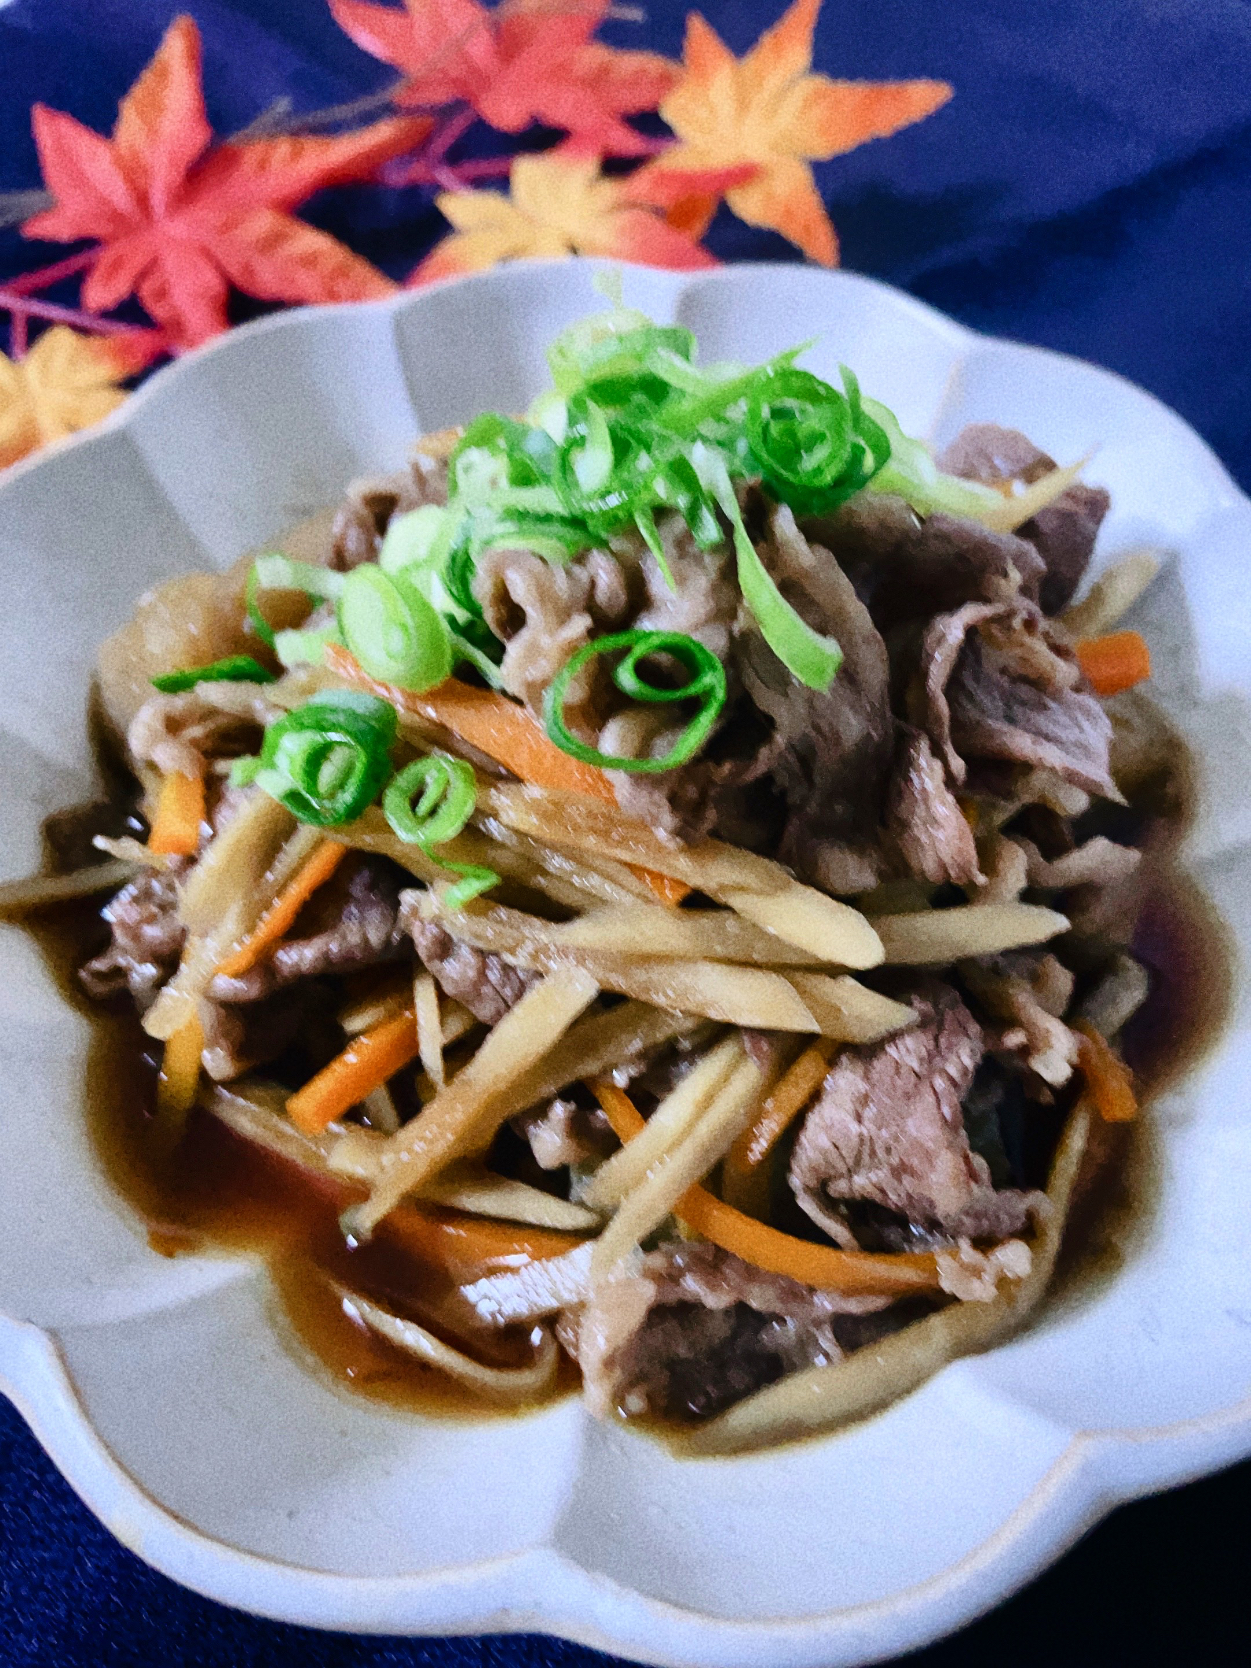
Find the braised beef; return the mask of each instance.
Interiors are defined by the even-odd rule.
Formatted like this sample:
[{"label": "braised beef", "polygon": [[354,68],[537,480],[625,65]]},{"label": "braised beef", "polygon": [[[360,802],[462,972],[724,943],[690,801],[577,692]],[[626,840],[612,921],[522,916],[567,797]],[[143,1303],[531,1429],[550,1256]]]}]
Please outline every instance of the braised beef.
[{"label": "braised beef", "polygon": [[971,1151],[960,1110],[986,1050],[982,1030],[954,989],[934,978],[919,981],[910,998],[919,1018],[917,1025],[879,1044],[844,1049],[833,1063],[798,1133],[788,1176],[799,1205],[841,1244],[855,1245],[855,1234],[831,1206],[846,1200],[870,1200],[924,1228],[936,1229],[953,1238],[1004,1238],[1021,1230],[1039,1206],[1037,1197],[1012,1190],[995,1191],[986,1161]]},{"label": "braised beef", "polygon": [[440,925],[423,920],[415,908],[406,903],[401,912],[402,929],[411,934],[419,959],[433,976],[445,994],[461,1002],[477,1019],[489,1025],[497,1024],[534,982],[534,976],[516,969],[493,953],[485,952],[456,939]]},{"label": "braised beef", "polygon": [[363,478],[349,483],[344,501],[336,515],[331,532],[332,549],[331,566],[343,572],[374,559],[392,517],[429,503],[445,504],[447,500],[447,470],[445,464],[418,453],[407,470],[381,477]]},{"label": "braised beef", "polygon": [[318,890],[297,919],[291,935],[266,959],[239,977],[216,976],[207,988],[210,999],[229,1004],[254,1002],[291,983],[328,974],[343,974],[405,958],[410,953],[408,936],[399,922],[399,896],[404,883],[398,870],[386,860],[352,853],[328,884]]},{"label": "braised beef", "polygon": [[[1057,499],[1018,529],[1018,536],[1034,544],[1046,568],[1035,598],[1048,616],[1059,613],[1071,600],[1088,568],[1100,526],[1111,504],[1107,490],[1076,482],[1069,486]],[[1030,484],[1054,470],[1056,462],[1020,432],[988,423],[967,426],[938,458],[939,467],[951,474],[995,485],[1016,481]]]},{"label": "braised beef", "polygon": [[175,971],[185,940],[185,929],[178,918],[178,876],[185,865],[177,860],[167,869],[144,870],[118,892],[101,912],[111,931],[110,948],[83,966],[79,976],[89,995],[100,1000],[127,989],[141,1010],[150,1006],[163,982]]}]

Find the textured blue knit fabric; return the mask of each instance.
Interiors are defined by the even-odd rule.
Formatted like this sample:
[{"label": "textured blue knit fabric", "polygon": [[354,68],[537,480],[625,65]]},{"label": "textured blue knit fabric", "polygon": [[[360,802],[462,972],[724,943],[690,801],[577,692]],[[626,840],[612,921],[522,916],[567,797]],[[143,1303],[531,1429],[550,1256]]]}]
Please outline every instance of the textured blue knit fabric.
[{"label": "textured blue knit fabric", "polygon": [[[1251,488],[1251,10],[1247,0],[1036,0],[1032,5],[966,0],[824,0],[815,66],[838,77],[949,79],[953,102],[919,126],[818,168],[819,182],[841,236],[844,265],[900,285],[977,328],[1074,353],[1129,375],[1180,411],[1215,448],[1244,487]],[[10,1407],[0,1401],[0,1664],[299,1665],[566,1668],[595,1654],[544,1639],[403,1642],[322,1635],[244,1617],[181,1591],[121,1549],[73,1497]],[[1244,1661],[1248,1631],[1239,1611],[1251,1473],[1244,1469],[1119,1513],[1031,1589],[964,1633],[913,1660],[934,1665],[1169,1663],[1210,1650]],[[177,7],[174,0],[0,0],[0,192],[39,186],[28,108],[38,99],[107,130],[121,95],[147,60]],[[280,95],[312,110],[383,86],[392,73],[358,51],[335,26],[323,0],[183,0],[205,35],[205,89],[216,130],[234,132]],[[400,278],[440,236],[441,222],[421,192],[366,187],[327,193],[304,212]],[[686,0],[647,0],[645,22],[613,21],[605,35],[614,44],[679,53]],[[702,8],[732,48],[743,52],[782,9],[782,0],[707,0]],[[792,260],[789,244],[720,215],[708,241],[722,259]],[[0,230],[0,278],[59,258],[60,246],[31,244]]]}]

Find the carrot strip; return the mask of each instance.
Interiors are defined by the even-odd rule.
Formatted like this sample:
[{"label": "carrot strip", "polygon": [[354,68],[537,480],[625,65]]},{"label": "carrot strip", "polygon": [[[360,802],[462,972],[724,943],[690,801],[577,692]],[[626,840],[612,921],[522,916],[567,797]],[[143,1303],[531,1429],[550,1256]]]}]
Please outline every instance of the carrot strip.
[{"label": "carrot strip", "polygon": [[1151,661],[1149,646],[1138,632],[1127,630],[1087,639],[1078,643],[1075,651],[1080,667],[1096,694],[1102,697],[1113,696],[1151,677]]},{"label": "carrot strip", "polygon": [[1103,1036],[1089,1021],[1079,1019],[1072,1028],[1079,1034],[1078,1061],[1090,1099],[1105,1122],[1129,1122],[1137,1119],[1139,1108],[1130,1071]]},{"label": "carrot strip", "polygon": [[206,816],[205,786],[201,778],[180,773],[169,773],[162,781],[156,813],[149,836],[148,847],[153,853],[172,855],[194,855],[198,847],[201,826]]},{"label": "carrot strip", "polygon": [[348,847],[327,839],[314,850],[313,854],[278,895],[252,931],[232,954],[228,955],[216,968],[216,973],[228,977],[238,977],[250,970],[265,952],[285,935],[312,894],[332,876],[347,852]]},{"label": "carrot strip", "polygon": [[414,1007],[410,1003],[401,1014],[384,1021],[353,1039],[346,1048],[306,1085],[287,1100],[287,1111],[294,1125],[307,1135],[315,1135],[412,1061],[418,1055],[418,1039]]},{"label": "carrot strip", "polygon": [[[580,793],[616,805],[615,794],[605,773],[566,754],[554,744],[528,709],[493,691],[478,689],[451,677],[434,689],[417,694],[369,677],[345,648],[329,644],[323,653],[326,666],[336,676],[389,702],[399,711],[442,726],[479,751],[503,765],[521,780],[549,790]],[[691,889],[684,882],[641,868],[634,869],[667,905],[677,906]]]},{"label": "carrot strip", "polygon": [[409,1252],[448,1269],[462,1282],[496,1271],[518,1268],[521,1259],[539,1260],[560,1255],[585,1242],[585,1236],[536,1227],[513,1225],[448,1209],[404,1203],[380,1223],[377,1232]]},{"label": "carrot strip", "polygon": [[755,1123],[740,1136],[731,1148],[725,1162],[738,1171],[750,1172],[761,1165],[779,1138],[808,1101],[826,1075],[833,1045],[825,1040],[810,1045],[794,1062],[768,1097]]},{"label": "carrot strip", "polygon": [[[720,1200],[698,1183],[681,1196],[674,1213],[685,1226],[755,1266],[817,1288],[860,1294],[895,1295],[918,1290],[938,1289],[938,1268],[933,1254],[851,1252],[802,1240],[761,1223]],[[591,1086],[615,1133],[624,1143],[644,1129],[645,1122],[624,1091],[602,1079]],[[785,1077],[771,1098],[775,1098],[786,1081]]]}]

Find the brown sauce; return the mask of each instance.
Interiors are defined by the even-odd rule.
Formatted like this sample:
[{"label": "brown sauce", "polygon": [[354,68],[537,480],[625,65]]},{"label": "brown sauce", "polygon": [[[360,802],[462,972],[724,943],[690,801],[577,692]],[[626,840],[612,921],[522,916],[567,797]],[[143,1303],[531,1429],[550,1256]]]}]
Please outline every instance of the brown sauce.
[{"label": "brown sauce", "polygon": [[[337,1221],[341,1202],[302,1173],[233,1134],[206,1111],[195,1112],[174,1163],[159,1162],[146,1136],[155,1090],[156,1056],[127,998],[103,1006],[85,999],[75,973],[105,937],[96,900],[33,918],[31,925],[66,999],[92,1020],[88,1105],[94,1146],[113,1186],[146,1225],[150,1244],[159,1254],[248,1253],[265,1263],[282,1328],[300,1355],[338,1387],[389,1406],[464,1418],[500,1413],[498,1407],[400,1352],[345,1314],[339,1286],[365,1291],[494,1366],[521,1366],[531,1351],[523,1328],[495,1339],[458,1335],[456,1286],[446,1271],[376,1242],[356,1250],[346,1246]],[[1174,857],[1187,821],[1188,769],[1179,743],[1171,763],[1135,802],[1143,847],[1142,906],[1132,950],[1152,973],[1152,995],[1124,1033],[1124,1049],[1146,1101],[1185,1072],[1218,1035],[1227,1015],[1232,960],[1228,932],[1202,893],[1181,870]],[[1055,1282],[1054,1301],[1087,1301],[1122,1265],[1128,1243],[1152,1210],[1158,1172],[1150,1117],[1130,1126],[1095,1125]],[[554,1396],[577,1387],[577,1371],[563,1358]]]}]

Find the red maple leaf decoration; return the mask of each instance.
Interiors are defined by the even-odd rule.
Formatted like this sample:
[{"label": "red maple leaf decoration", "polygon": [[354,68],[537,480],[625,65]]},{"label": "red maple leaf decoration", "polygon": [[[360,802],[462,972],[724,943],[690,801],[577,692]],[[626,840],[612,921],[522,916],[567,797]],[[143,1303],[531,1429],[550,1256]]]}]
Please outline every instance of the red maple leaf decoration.
[{"label": "red maple leaf decoration", "polygon": [[363,300],[391,293],[396,287],[383,273],[328,234],[292,217],[289,210],[323,187],[369,177],[380,163],[419,144],[433,125],[427,117],[393,118],[338,137],[293,136],[213,145],[202,93],[200,35],[192,18],[180,15],[170,26],[155,56],[121,103],[111,141],[61,112],[36,104],[31,115],[44,178],[56,205],[23,224],[24,236],[62,241],[94,238],[104,246],[81,291],[84,307],[105,312],[133,293],[178,349],[194,346],[227,328],[226,303],[230,285],[264,300],[295,302]]},{"label": "red maple leaf decoration", "polygon": [[329,0],[335,20],[362,49],[401,70],[407,78],[396,99],[407,106],[437,106],[463,100],[495,129],[516,134],[535,122],[569,131],[587,151],[620,156],[641,155],[651,147],[621,119],[625,115],[654,109],[678,79],[679,67],[658,54],[612,49],[590,39],[610,9],[611,0],[510,0],[493,10],[474,0],[405,0],[404,10],[363,0]]}]

